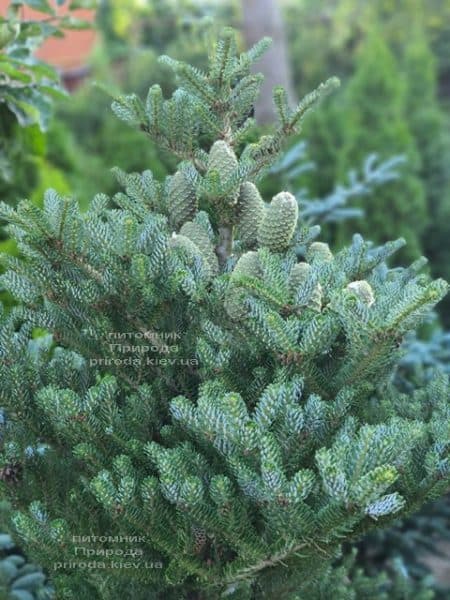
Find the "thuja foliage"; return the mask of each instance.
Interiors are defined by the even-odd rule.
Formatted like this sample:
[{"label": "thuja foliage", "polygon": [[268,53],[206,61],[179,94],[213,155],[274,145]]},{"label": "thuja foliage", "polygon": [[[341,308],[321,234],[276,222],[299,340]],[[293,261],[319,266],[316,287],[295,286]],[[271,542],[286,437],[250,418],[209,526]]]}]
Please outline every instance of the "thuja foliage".
[{"label": "thuja foliage", "polygon": [[[116,99],[112,109],[123,120],[139,128],[179,159],[176,173],[158,182],[150,171],[130,174],[114,169],[123,190],[111,198],[99,193],[84,213],[74,200],[47,191],[42,209],[23,200],[15,210],[3,203],[0,213],[20,247],[22,258],[3,257],[8,269],[0,281],[20,303],[2,316],[0,338],[0,403],[5,411],[1,452],[1,486],[15,507],[14,524],[29,554],[49,570],[60,598],[309,598],[404,598],[410,582],[369,579],[347,562],[334,568],[343,544],[412,512],[447,489],[450,481],[448,380],[442,374],[411,394],[397,390],[391,376],[400,359],[402,338],[419,324],[447,291],[447,283],[420,275],[423,259],[406,268],[389,269],[385,261],[405,243],[400,239],[376,248],[356,234],[349,246],[334,255],[318,238],[319,228],[305,223],[294,196],[282,190],[266,203],[255,185],[280,155],[284,138],[299,130],[303,116],[337,81],[329,80],[291,109],[281,88],[273,92],[280,120],[272,132],[251,143],[244,143],[253,124],[249,116],[262,79],[250,70],[269,42],[265,40],[238,56],[233,32],[226,30],[211,52],[207,73],[164,57],[179,79],[179,87],[167,101],[156,84],[143,102],[134,94]],[[410,592],[417,598],[433,597],[426,587]]]}]

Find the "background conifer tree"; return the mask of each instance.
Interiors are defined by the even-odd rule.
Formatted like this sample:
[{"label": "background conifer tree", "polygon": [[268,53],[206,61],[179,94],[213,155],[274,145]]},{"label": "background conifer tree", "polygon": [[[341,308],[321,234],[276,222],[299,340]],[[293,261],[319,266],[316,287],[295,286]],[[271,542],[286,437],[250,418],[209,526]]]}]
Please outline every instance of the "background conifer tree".
[{"label": "background conifer tree", "polygon": [[[434,58],[421,27],[417,25],[411,33],[411,43],[407,45],[404,61],[406,77],[408,84],[406,112],[410,127],[420,151],[420,176],[425,185],[427,211],[429,223],[422,233],[422,247],[430,261],[432,273],[447,277],[449,268],[448,227],[450,220],[450,137],[446,123],[446,116],[438,104],[437,89],[437,71]],[[450,322],[448,298],[441,307],[440,313],[446,327]],[[421,102],[414,102],[413,98],[421,98]]]},{"label": "background conifer tree", "polygon": [[[24,200],[14,209],[2,203],[0,212],[21,250],[22,258],[4,257],[7,269],[0,282],[21,303],[0,317],[0,402],[5,412],[0,458],[2,488],[15,506],[14,525],[31,555],[49,570],[61,598],[239,598],[360,597],[369,590],[373,597],[404,597],[409,582],[368,579],[348,561],[336,568],[342,545],[417,510],[425,501],[443,494],[450,481],[448,379],[442,374],[408,395],[395,386],[392,375],[400,358],[402,340],[446,293],[447,283],[420,275],[423,259],[406,268],[389,269],[385,261],[405,244],[401,238],[376,248],[356,233],[350,245],[335,254],[318,238],[319,230],[303,221],[295,197],[282,189],[268,202],[260,197],[256,184],[279,156],[286,136],[298,131],[305,113],[337,83],[332,78],[290,109],[283,89],[273,91],[279,120],[272,132],[251,143],[244,143],[254,123],[249,116],[262,80],[250,68],[267,46],[267,39],[238,56],[234,34],[227,29],[211,51],[207,72],[163,56],[162,61],[176,72],[180,87],[166,101],[158,84],[151,87],[144,103],[135,94],[116,98],[112,109],[123,120],[143,131],[178,158],[176,173],[159,182],[149,170],[139,174],[113,171],[124,190],[111,198],[99,193],[84,214],[75,200],[47,191],[42,209]],[[425,586],[412,592],[419,598],[431,597]]]},{"label": "background conifer tree", "polygon": [[[351,165],[358,164],[368,152],[382,152],[389,148],[390,153],[405,153],[408,159],[401,181],[395,182],[387,186],[374,198],[365,203],[365,219],[358,223],[358,228],[376,242],[383,242],[400,233],[407,241],[407,245],[403,253],[403,257],[414,258],[421,254],[421,239],[427,222],[426,201],[424,187],[419,177],[420,158],[414,137],[404,116],[406,100],[409,92],[397,74],[394,58],[382,37],[373,31],[361,50],[354,78],[350,82],[346,91],[351,102],[352,111],[346,110],[345,129],[342,152],[338,159],[338,178],[342,178]],[[349,233],[348,226],[343,226],[338,237],[341,245]],[[371,132],[370,137],[361,134],[369,128]]]}]

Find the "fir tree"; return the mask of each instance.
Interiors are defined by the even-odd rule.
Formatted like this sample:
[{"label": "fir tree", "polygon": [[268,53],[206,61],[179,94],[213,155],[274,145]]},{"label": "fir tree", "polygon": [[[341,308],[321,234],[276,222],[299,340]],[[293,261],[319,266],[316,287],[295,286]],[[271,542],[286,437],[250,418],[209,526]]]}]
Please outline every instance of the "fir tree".
[{"label": "fir tree", "polygon": [[[409,582],[399,581],[390,589],[377,579],[368,579],[348,563],[334,568],[343,544],[412,512],[447,489],[450,481],[448,380],[442,375],[409,395],[398,390],[392,380],[404,336],[415,328],[447,291],[447,283],[421,275],[422,259],[403,269],[389,269],[385,261],[405,244],[402,238],[376,248],[357,234],[350,245],[334,255],[318,237],[319,229],[303,222],[294,196],[282,190],[267,204],[260,196],[256,184],[280,155],[284,138],[298,131],[305,113],[337,83],[332,78],[291,109],[281,88],[273,92],[280,121],[273,131],[251,144],[244,143],[253,121],[248,117],[262,80],[250,68],[269,43],[265,40],[238,56],[234,34],[227,30],[213,48],[207,73],[166,57],[161,59],[178,74],[180,88],[166,101],[158,85],[152,86],[144,103],[135,94],[117,98],[112,108],[120,118],[143,131],[179,160],[175,174],[158,182],[149,170],[139,174],[114,171],[123,190],[111,198],[99,193],[84,214],[75,201],[48,190],[42,210],[25,200],[14,209],[3,203],[0,213],[20,247],[22,258],[4,257],[7,269],[0,282],[21,303],[0,317],[0,402],[5,411],[1,450],[1,485],[16,509],[13,522],[30,555],[49,570],[60,598],[118,598],[314,598],[405,597]],[[415,598],[432,598],[425,583]]]}]

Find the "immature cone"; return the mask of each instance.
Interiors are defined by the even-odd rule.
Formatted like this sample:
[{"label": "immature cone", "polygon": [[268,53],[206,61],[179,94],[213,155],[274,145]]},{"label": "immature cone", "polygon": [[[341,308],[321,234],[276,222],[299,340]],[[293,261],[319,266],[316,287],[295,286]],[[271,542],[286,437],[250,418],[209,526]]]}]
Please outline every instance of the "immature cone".
[{"label": "immature cone", "polygon": [[259,277],[260,271],[260,266],[257,252],[253,251],[249,251],[241,256],[236,265],[230,277],[230,282],[225,301],[225,308],[229,316],[233,319],[237,320],[242,318],[247,314],[247,310],[245,306],[246,291],[235,282],[239,276]]},{"label": "immature cone", "polygon": [[266,209],[258,231],[258,241],[261,246],[265,247],[274,252],[280,252],[286,249],[289,245],[291,241],[297,225],[298,215],[298,205],[294,196],[288,192],[281,192],[274,197],[269,205]]},{"label": "immature cone", "polygon": [[264,216],[265,208],[265,204],[260,195],[259,191],[253,183],[246,182],[241,185],[238,204],[239,212],[239,218],[238,227],[240,240],[244,246],[252,246],[257,242],[258,230]]},{"label": "immature cone", "polygon": [[180,231],[180,235],[184,236],[191,240],[198,248],[202,257],[209,268],[212,275],[216,274],[218,271],[218,260],[214,250],[214,248],[206,231],[202,226],[192,221],[187,221],[182,227]]},{"label": "immature cone", "polygon": [[197,211],[197,200],[195,187],[183,171],[178,171],[171,179],[169,185],[169,206],[171,221],[175,227],[179,227],[184,223],[194,218]]},{"label": "immature cone", "polygon": [[[238,168],[238,160],[232,148],[223,140],[218,140],[213,145],[210,151],[209,156],[206,176],[215,170],[219,175],[221,184],[227,184],[232,176]],[[230,204],[236,204],[239,191],[237,190],[233,190],[230,195]]]},{"label": "immature cone", "polygon": [[231,281],[236,280],[238,276],[245,275],[249,276],[256,277],[261,273],[261,269],[259,261],[258,254],[256,251],[249,251],[242,255],[237,262],[231,275]]},{"label": "immature cone", "polygon": [[310,262],[317,261],[324,262],[328,262],[333,260],[333,255],[327,243],[321,242],[313,242],[309,247],[306,255],[306,259]]},{"label": "immature cone", "polygon": [[186,236],[177,234],[173,234],[170,239],[169,244],[171,247],[175,247],[184,249],[188,255],[193,257],[201,254],[200,250],[194,242]]},{"label": "immature cone", "polygon": [[[312,266],[305,262],[301,262],[294,265],[290,271],[289,282],[290,290],[293,297],[295,298],[298,289],[306,285],[307,282],[311,275]],[[319,282],[315,287],[308,301],[308,307],[318,311],[320,311],[322,307],[322,287]]]},{"label": "immature cone", "polygon": [[347,285],[347,289],[352,292],[365,304],[369,307],[373,305],[375,301],[374,293],[372,288],[368,282],[364,280],[358,280],[351,283]]},{"label": "immature cone", "polygon": [[311,265],[305,262],[300,262],[295,264],[292,268],[290,272],[289,279],[289,285],[291,292],[295,293],[298,288],[306,283],[310,276],[311,270]]}]

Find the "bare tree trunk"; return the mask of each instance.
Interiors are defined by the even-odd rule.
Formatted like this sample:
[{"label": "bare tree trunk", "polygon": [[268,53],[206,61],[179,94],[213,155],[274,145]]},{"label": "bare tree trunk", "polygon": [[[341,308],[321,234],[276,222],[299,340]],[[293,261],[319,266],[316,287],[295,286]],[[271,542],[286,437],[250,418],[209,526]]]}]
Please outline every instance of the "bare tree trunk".
[{"label": "bare tree trunk", "polygon": [[295,94],[293,90],[284,30],[280,8],[277,0],[242,0],[244,35],[248,48],[264,36],[272,37],[272,45],[256,66],[256,71],[262,72],[265,77],[260,96],[255,107],[255,115],[258,123],[262,124],[274,121],[275,111],[272,96],[272,91],[275,85],[282,85],[287,91],[291,104],[295,104]]}]

